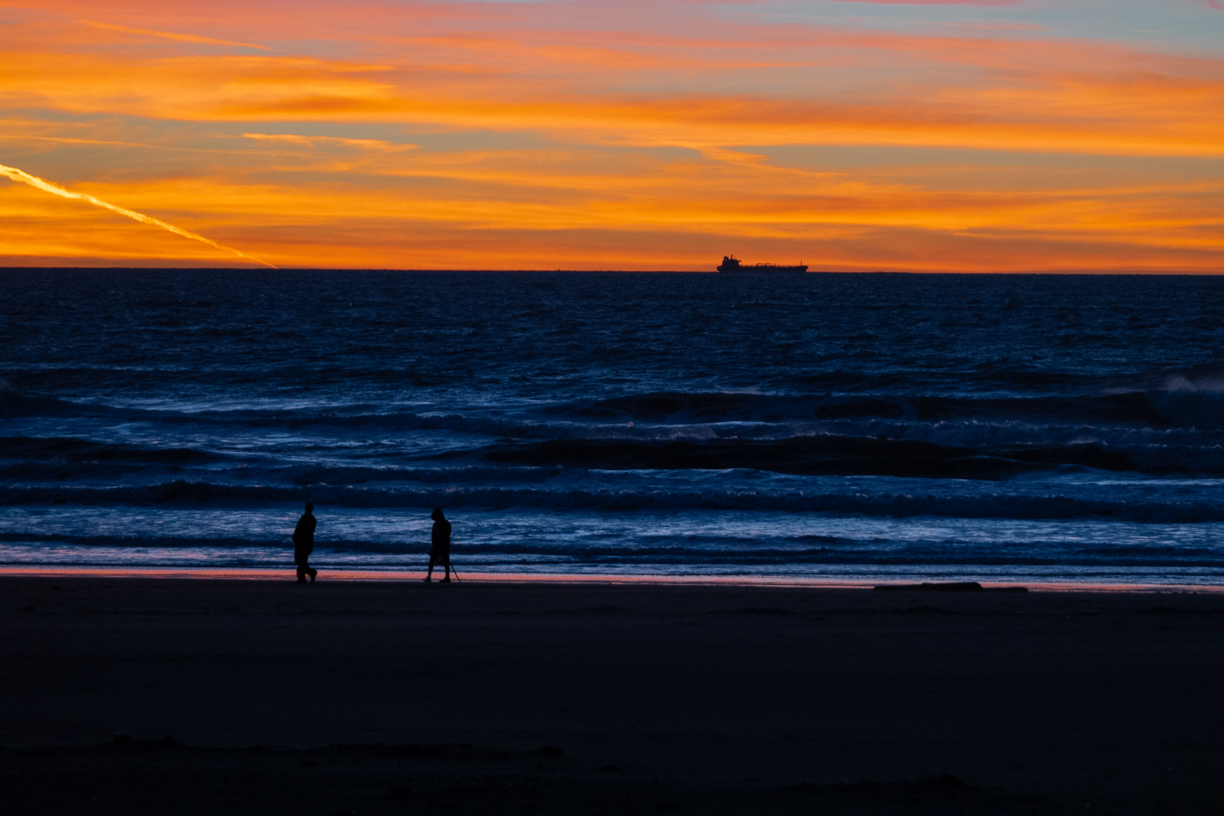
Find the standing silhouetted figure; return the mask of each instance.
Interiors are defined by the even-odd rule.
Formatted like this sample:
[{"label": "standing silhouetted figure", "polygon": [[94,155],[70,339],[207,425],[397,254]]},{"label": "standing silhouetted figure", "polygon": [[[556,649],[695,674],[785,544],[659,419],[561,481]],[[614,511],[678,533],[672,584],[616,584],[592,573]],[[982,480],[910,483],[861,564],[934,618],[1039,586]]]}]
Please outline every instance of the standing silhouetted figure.
[{"label": "standing silhouetted figure", "polygon": [[313,583],[317,574],[317,570],[309,566],[308,559],[313,550],[314,542],[314,532],[316,528],[317,521],[313,513],[313,505],[310,501],[305,504],[305,512],[300,518],[293,533],[294,553],[297,570],[297,583],[305,583],[307,574]]},{"label": "standing silhouetted figure", "polygon": [[450,562],[451,524],[444,516],[441,508],[436,508],[430,517],[434,520],[431,537],[431,543],[429,567],[425,582],[430,582],[433,569],[437,563],[445,566],[445,576],[442,580],[443,584],[450,582],[451,567]]}]

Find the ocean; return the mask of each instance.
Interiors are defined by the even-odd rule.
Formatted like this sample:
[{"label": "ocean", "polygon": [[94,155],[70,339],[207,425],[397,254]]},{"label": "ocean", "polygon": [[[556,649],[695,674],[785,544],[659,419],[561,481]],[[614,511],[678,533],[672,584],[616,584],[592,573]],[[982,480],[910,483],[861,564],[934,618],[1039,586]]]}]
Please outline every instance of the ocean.
[{"label": "ocean", "polygon": [[424,571],[432,508],[442,506],[454,525],[454,561],[460,572],[857,581],[954,580],[1166,586],[1224,584],[1224,277],[828,274],[772,278],[713,274],[9,269],[0,275],[0,567],[293,568],[290,535],[305,500],[317,505],[315,567],[326,570]]}]

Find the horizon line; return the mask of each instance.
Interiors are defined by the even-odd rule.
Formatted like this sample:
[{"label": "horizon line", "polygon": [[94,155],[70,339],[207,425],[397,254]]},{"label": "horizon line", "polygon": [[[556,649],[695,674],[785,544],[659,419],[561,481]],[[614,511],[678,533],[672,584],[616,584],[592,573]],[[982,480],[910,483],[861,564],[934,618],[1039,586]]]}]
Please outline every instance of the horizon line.
[{"label": "horizon line", "polygon": [[919,269],[831,270],[812,270],[799,274],[774,275],[770,273],[725,275],[717,270],[689,269],[599,269],[525,268],[492,269],[473,267],[457,268],[356,267],[262,266],[240,265],[215,266],[177,265],[154,266],[92,265],[77,266],[63,265],[0,265],[0,271],[183,271],[212,272],[231,271],[283,273],[288,272],[362,272],[454,274],[615,274],[638,275],[665,274],[706,275],[752,280],[781,278],[791,280],[808,275],[941,275],[986,276],[1017,275],[1034,276],[1117,276],[1182,277],[1209,277],[1224,276],[1224,269],[1216,271],[1106,269],[1012,270],[923,270]]}]

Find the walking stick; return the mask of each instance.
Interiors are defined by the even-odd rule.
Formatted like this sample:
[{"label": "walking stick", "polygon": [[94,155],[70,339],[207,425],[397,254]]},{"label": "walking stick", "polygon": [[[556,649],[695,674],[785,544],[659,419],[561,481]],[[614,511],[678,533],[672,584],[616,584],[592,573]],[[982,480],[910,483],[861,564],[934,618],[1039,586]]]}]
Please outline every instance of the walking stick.
[{"label": "walking stick", "polygon": [[451,573],[454,577],[457,582],[462,583],[458,576],[457,572],[453,566],[449,561],[447,565],[449,568]]}]

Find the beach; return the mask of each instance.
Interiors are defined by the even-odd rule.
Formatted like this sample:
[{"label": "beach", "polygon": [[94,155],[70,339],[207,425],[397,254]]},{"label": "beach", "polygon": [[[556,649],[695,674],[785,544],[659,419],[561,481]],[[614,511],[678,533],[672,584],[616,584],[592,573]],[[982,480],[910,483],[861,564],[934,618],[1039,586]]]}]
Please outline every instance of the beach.
[{"label": "beach", "polygon": [[633,582],[467,581],[445,585],[408,581],[327,581],[297,586],[288,572],[279,580],[0,575],[3,652],[0,780],[8,812],[559,813],[563,812],[846,813],[1216,813],[1224,800],[1223,594],[1199,592],[880,592],[864,589]]}]

